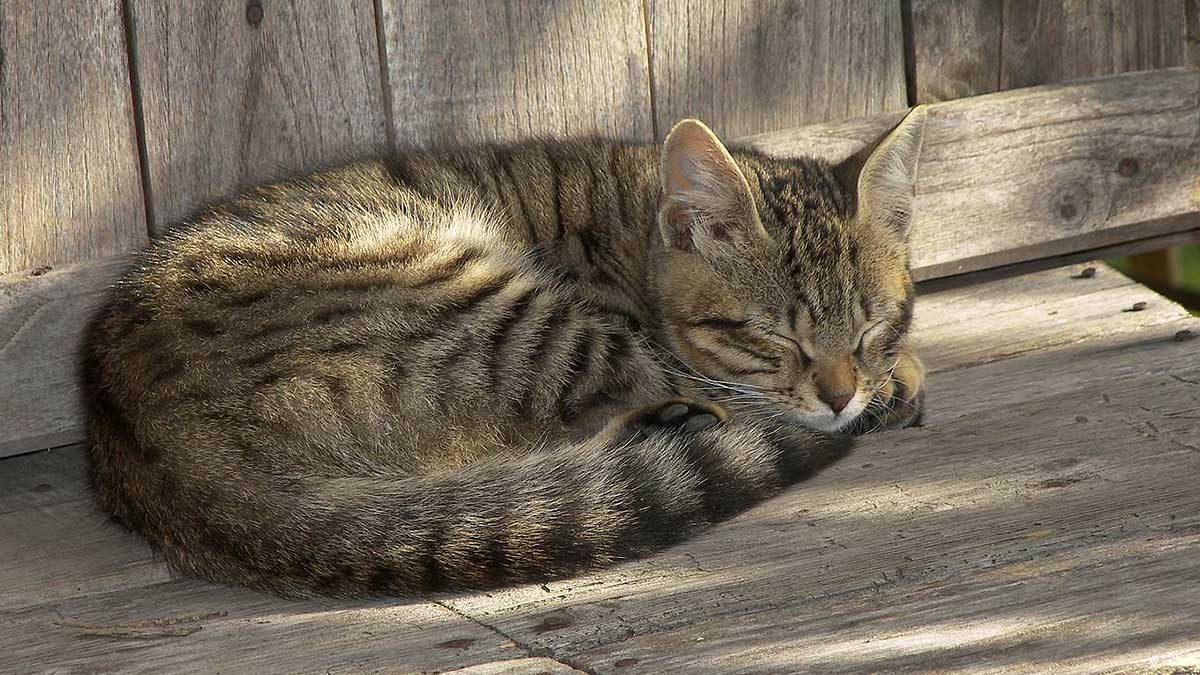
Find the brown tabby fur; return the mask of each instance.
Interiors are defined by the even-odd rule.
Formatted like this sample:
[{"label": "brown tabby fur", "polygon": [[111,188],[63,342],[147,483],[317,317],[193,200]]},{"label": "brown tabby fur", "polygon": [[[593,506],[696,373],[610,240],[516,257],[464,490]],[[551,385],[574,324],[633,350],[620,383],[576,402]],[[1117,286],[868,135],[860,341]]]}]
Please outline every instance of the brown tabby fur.
[{"label": "brown tabby fur", "polygon": [[[904,233],[922,121],[915,113],[876,150],[836,167],[819,161],[727,152],[704,126],[688,120],[675,128],[664,149],[599,141],[545,142],[409,154],[347,166],[251,190],[172,231],[139,256],[92,324],[84,356],[90,451],[100,505],[147,539],[180,571],[286,594],[401,594],[448,588],[478,588],[559,576],[629,558],[677,541],[701,525],[727,517],[811,472],[845,448],[835,430],[861,431],[911,422],[919,407],[921,366],[904,344],[913,300]],[[663,402],[683,396],[695,425],[663,423]]]}]

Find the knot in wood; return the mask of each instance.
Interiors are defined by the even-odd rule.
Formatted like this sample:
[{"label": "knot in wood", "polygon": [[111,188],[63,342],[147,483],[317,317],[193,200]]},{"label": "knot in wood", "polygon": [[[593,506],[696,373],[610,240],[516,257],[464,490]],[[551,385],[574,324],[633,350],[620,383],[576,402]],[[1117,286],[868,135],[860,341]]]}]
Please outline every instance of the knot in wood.
[{"label": "knot in wood", "polygon": [[1059,202],[1058,207],[1061,217],[1067,220],[1073,220],[1077,214],[1078,210],[1073,200],[1069,195],[1065,195]]},{"label": "knot in wood", "polygon": [[264,14],[263,6],[259,0],[250,0],[246,6],[245,14],[247,22],[251,25],[257,27],[261,24]]},{"label": "knot in wood", "polygon": [[1139,172],[1140,168],[1137,158],[1127,157],[1122,159],[1118,162],[1117,171],[1120,176],[1128,178],[1134,176]]},{"label": "knot in wood", "polygon": [[1092,197],[1091,190],[1084,184],[1071,184],[1059,191],[1053,205],[1056,215],[1063,221],[1072,225],[1079,225],[1084,221],[1089,210]]}]

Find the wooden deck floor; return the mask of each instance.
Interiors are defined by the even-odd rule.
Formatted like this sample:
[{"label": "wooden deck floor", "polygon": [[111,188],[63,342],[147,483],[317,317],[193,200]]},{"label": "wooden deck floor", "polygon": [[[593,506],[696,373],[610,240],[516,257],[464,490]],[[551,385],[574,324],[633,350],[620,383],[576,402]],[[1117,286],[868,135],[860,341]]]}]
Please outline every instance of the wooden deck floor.
[{"label": "wooden deck floor", "polygon": [[783,495],[670,551],[586,577],[498,592],[389,601],[291,601],[171,576],[141,542],[99,516],[85,491],[83,454],[77,446],[0,461],[0,672],[394,672],[463,670],[470,673],[855,672],[865,670],[1194,672],[1200,661],[1200,344],[1200,323],[1169,302],[1097,264],[1094,277],[1079,276],[1082,265],[922,297],[918,311],[918,337],[932,370],[927,426],[865,438],[850,457]]}]

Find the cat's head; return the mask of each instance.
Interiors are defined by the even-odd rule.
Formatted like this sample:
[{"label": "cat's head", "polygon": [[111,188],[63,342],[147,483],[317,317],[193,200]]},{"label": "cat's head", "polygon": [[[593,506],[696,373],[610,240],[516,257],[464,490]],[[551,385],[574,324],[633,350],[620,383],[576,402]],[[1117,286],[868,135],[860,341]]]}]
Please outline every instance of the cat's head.
[{"label": "cat's head", "polygon": [[838,165],[807,159],[773,159],[754,152],[728,151],[708,128],[696,120],[681,121],[669,134],[660,157],[662,189],[658,223],[664,245],[657,277],[659,299],[671,351],[681,359],[676,372],[730,407],[759,409],[823,431],[844,430],[863,414],[876,391],[890,379],[909,328],[913,298],[907,243],[917,161],[924,124],[924,111],[918,108],[885,138]]}]

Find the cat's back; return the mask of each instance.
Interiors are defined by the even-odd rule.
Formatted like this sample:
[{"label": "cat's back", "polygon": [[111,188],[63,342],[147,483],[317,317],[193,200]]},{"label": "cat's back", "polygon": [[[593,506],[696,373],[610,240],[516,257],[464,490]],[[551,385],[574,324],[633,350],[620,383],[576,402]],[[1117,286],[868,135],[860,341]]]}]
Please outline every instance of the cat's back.
[{"label": "cat's back", "polygon": [[[472,326],[495,324],[513,298],[535,298],[532,322],[568,315],[572,301],[529,256],[523,228],[507,226],[512,216],[498,189],[506,165],[530,172],[539,161],[586,163],[612,146],[596,143],[532,144],[419,153],[355,163],[251,189],[180,224],[139,254],[92,324],[84,350],[91,425],[102,430],[123,417],[137,433],[156,435],[177,445],[225,449],[291,470],[301,461],[322,472],[356,473],[360,459],[414,469],[421,468],[416,457],[380,458],[378,449],[445,446],[446,425],[425,422],[454,416],[448,408],[463,408],[463,420],[477,418],[484,388],[458,379],[442,345],[463,344]],[[281,449],[277,457],[245,452],[245,447],[269,441]],[[320,457],[311,448],[342,448],[342,452]],[[447,383],[455,383],[456,395],[447,398]],[[480,368],[493,357],[480,353]],[[538,185],[521,186],[532,194]]]}]

